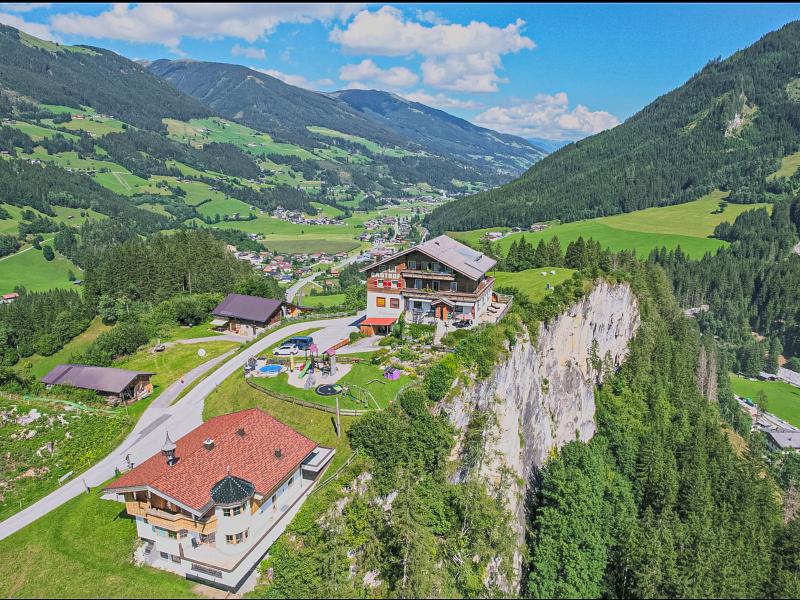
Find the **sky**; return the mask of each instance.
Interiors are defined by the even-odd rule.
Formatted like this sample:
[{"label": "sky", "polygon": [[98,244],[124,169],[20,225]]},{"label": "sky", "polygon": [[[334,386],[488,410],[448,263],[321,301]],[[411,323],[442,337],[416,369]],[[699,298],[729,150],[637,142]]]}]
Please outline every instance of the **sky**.
[{"label": "sky", "polygon": [[68,44],[87,44],[107,48],[132,59],[181,58],[234,63],[257,69],[295,85],[324,92],[352,88],[381,89],[452,113],[485,127],[533,139],[576,140],[619,124],[659,96],[682,84],[714,57],[726,57],[800,16],[800,4],[417,4],[220,4],[96,4],[0,3],[0,22],[46,39]]}]

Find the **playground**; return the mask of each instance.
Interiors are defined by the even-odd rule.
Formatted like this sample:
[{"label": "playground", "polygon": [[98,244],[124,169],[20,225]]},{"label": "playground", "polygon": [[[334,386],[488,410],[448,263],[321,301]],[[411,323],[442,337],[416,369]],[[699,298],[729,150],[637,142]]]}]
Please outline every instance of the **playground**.
[{"label": "playground", "polygon": [[305,361],[301,357],[295,359],[295,366],[293,370],[287,360],[282,364],[280,371],[268,376],[254,376],[249,379],[251,383],[272,392],[331,407],[335,407],[338,398],[340,408],[362,410],[386,408],[394,399],[400,390],[410,382],[410,378],[399,371],[388,373],[384,367],[362,362],[336,364],[333,373],[319,365],[313,368],[310,361]]}]

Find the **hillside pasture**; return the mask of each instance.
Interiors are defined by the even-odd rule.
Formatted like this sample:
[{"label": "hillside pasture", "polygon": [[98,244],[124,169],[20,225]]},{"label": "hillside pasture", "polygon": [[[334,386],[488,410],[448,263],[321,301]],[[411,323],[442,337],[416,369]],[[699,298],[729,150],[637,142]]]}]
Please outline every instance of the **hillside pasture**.
[{"label": "hillside pasture", "polygon": [[[581,237],[587,239],[592,238],[613,251],[634,250],[641,256],[646,256],[652,250],[665,246],[669,251],[679,247],[692,258],[700,258],[707,252],[713,253],[726,246],[726,242],[711,237],[716,226],[722,222],[731,222],[744,211],[770,206],[765,204],[729,204],[723,213],[716,212],[720,201],[725,199],[726,194],[716,191],[692,202],[665,207],[651,208],[624,214],[562,224],[552,224],[542,231],[513,233],[503,238],[497,243],[505,254],[513,242],[524,235],[526,240],[535,244],[540,240],[548,241],[557,235],[563,247]],[[453,237],[471,245],[476,246],[488,231],[508,232],[508,228],[497,227],[465,232],[450,232]]]}]

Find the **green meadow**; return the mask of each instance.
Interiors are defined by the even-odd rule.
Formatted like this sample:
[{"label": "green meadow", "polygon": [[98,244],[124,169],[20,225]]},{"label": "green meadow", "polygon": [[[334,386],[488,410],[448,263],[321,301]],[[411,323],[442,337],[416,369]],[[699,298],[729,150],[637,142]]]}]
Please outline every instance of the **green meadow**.
[{"label": "green meadow", "polygon": [[[57,253],[53,261],[45,260],[41,250],[29,247],[0,260],[0,293],[9,293],[18,285],[24,286],[28,291],[43,291],[55,288],[70,288],[75,286],[67,277],[70,269],[77,278],[82,278],[82,271],[68,259]],[[51,245],[50,240],[41,245]]]},{"label": "green meadow", "polygon": [[[592,238],[613,251],[634,250],[641,256],[646,256],[651,250],[665,246],[669,251],[679,247],[687,254],[696,258],[725,246],[726,242],[710,237],[718,223],[732,221],[742,212],[770,205],[762,204],[729,204],[723,213],[716,213],[720,201],[726,197],[726,193],[715,191],[697,200],[687,203],[665,207],[651,208],[624,214],[562,224],[553,224],[543,231],[510,234],[498,242],[504,253],[515,240],[524,235],[528,242],[548,241],[557,235],[563,246],[581,237],[585,239]],[[508,228],[488,228],[464,232],[451,232],[452,237],[476,246],[487,231],[508,231]]]},{"label": "green meadow", "polygon": [[[491,273],[495,278],[495,288],[510,287],[516,288],[529,297],[531,301],[537,302],[543,299],[548,292],[547,285],[555,286],[570,278],[575,271],[573,269],[545,267],[538,269],[530,269],[518,272],[505,272],[499,271]],[[555,275],[550,273],[555,270]],[[543,271],[547,275],[542,275]]]},{"label": "green meadow", "polygon": [[739,396],[756,400],[759,392],[763,391],[767,397],[767,411],[790,423],[796,427],[800,427],[800,389],[782,381],[764,381],[758,380],[754,381],[731,373],[730,379],[733,392]]}]

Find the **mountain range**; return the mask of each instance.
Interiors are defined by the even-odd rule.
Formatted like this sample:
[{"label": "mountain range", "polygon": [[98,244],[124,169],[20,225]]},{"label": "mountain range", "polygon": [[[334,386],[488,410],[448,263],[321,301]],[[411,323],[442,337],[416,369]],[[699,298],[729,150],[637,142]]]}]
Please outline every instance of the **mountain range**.
[{"label": "mountain range", "polygon": [[422,150],[433,155],[450,158],[470,167],[503,175],[515,175],[546,155],[548,151],[520,137],[500,133],[480,127],[440,110],[379,90],[347,90],[326,94],[295,87],[267,74],[243,66],[181,59],[175,60],[162,59],[147,64],[150,71],[224,116],[269,133],[278,139],[303,146],[316,145],[318,138],[307,126],[320,126],[412,151]]}]

